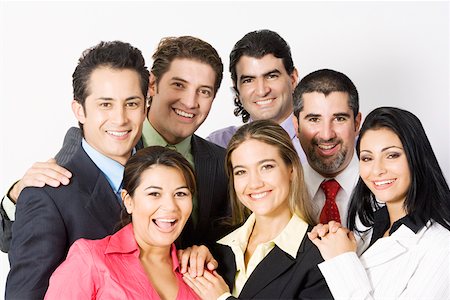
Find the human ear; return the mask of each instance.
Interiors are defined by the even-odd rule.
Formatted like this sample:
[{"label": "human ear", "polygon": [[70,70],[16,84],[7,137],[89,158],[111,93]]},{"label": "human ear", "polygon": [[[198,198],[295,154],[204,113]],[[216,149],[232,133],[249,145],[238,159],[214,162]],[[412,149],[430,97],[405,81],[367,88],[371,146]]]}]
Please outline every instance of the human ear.
[{"label": "human ear", "polygon": [[151,72],[150,71],[149,84],[148,94],[151,98],[152,97],[157,93],[156,79],[156,76]]},{"label": "human ear", "polygon": [[86,119],[86,113],[84,108],[79,101],[75,100],[73,100],[72,103],[72,110],[79,123],[84,124]]},{"label": "human ear", "polygon": [[121,193],[121,197],[123,201],[124,205],[126,209],[129,214],[133,214],[132,213],[134,207],[134,204],[132,199],[129,193],[124,189],[122,189]]}]

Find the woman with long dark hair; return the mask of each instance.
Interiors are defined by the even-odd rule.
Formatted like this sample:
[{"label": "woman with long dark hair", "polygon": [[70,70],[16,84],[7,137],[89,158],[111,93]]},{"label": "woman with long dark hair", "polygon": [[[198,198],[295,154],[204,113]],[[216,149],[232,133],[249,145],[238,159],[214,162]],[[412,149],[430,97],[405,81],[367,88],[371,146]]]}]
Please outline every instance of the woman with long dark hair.
[{"label": "woman with long dark hair", "polygon": [[[450,292],[450,191],[420,120],[410,112],[398,108],[388,107],[380,107],[368,114],[362,126],[356,148],[360,163],[360,178],[352,196],[349,210],[348,227],[361,238],[358,244],[352,233],[344,228],[332,230],[326,234],[309,234],[313,242],[317,246],[326,261],[319,266],[335,299],[449,299]],[[356,253],[357,246],[361,254],[359,258]]]}]

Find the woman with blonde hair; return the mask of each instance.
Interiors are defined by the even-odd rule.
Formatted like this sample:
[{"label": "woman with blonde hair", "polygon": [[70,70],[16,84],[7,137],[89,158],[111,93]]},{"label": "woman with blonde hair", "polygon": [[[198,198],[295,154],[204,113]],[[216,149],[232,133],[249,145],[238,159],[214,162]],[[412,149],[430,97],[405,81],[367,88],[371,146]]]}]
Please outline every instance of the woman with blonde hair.
[{"label": "woman with blonde hair", "polygon": [[206,272],[201,276],[193,278],[186,274],[184,279],[202,299],[224,299],[229,297],[278,299],[297,298],[313,298],[320,299],[332,297],[317,266],[322,261],[319,251],[306,236],[306,232],[310,230],[314,224],[314,218],[311,211],[310,200],[304,183],[302,170],[298,155],[288,135],[282,127],[270,120],[262,120],[252,122],[241,127],[230,140],[226,156],[226,169],[229,180],[229,187],[232,204],[232,225],[240,227],[218,241],[217,249],[212,251],[219,264],[218,272]]}]

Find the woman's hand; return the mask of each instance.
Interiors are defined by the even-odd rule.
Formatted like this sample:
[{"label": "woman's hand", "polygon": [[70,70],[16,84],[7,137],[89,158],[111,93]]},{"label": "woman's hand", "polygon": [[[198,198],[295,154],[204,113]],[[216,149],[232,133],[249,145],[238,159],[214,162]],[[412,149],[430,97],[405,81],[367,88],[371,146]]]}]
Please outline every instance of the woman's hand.
[{"label": "woman's hand", "polygon": [[198,246],[194,245],[183,250],[178,250],[177,256],[181,267],[180,271],[183,275],[188,271],[191,277],[202,276],[204,273],[205,267],[210,271],[216,270],[218,266],[218,262],[216,261],[207,247],[203,245]]},{"label": "woman's hand", "polygon": [[222,277],[215,271],[210,272],[206,271],[203,274],[203,276],[191,277],[189,273],[183,274],[183,279],[189,287],[190,286],[201,299],[206,300],[214,299],[215,300],[225,293],[230,292],[228,286]]},{"label": "woman's hand", "polygon": [[318,248],[324,260],[327,260],[344,253],[349,252],[356,252],[357,244],[353,233],[346,228],[340,227],[339,228],[340,224],[333,221],[329,223],[324,225],[320,224],[314,227],[314,229],[307,235],[310,239]]}]

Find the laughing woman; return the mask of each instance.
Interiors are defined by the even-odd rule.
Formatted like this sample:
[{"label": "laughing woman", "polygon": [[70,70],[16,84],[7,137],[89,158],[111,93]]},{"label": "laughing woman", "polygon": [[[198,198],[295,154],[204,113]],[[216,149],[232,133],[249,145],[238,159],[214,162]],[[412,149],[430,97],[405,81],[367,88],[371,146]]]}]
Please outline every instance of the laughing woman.
[{"label": "laughing woman", "polygon": [[122,195],[125,208],[122,219],[124,227],[115,234],[99,240],[90,240],[82,239],[75,242],[71,247],[67,258],[52,275],[45,299],[197,299],[196,295],[183,281],[179,269],[174,242],[180,234],[192,210],[192,196],[195,192],[196,185],[193,171],[188,161],[177,152],[158,146],[142,149],[129,159],[125,167]]},{"label": "laughing woman", "polygon": [[305,235],[314,223],[307,191],[303,179],[303,175],[298,155],[286,131],[273,121],[262,120],[252,122],[241,127],[230,140],[226,156],[226,169],[229,179],[229,188],[231,192],[233,224],[241,226],[220,240],[214,255],[219,262],[218,272],[206,272],[202,275],[194,278],[187,275],[183,277],[202,299],[221,299],[237,297],[244,299],[324,299],[331,298],[331,294],[317,266],[322,260],[319,251]]},{"label": "laughing woman", "polygon": [[[362,126],[357,144],[360,168],[360,178],[351,200],[349,215],[349,228],[359,234],[369,247],[363,245],[364,253],[358,258],[355,252],[356,242],[352,234],[342,228],[319,238],[315,235],[310,235],[326,261],[319,266],[335,298],[340,299],[450,299],[450,191],[436,159],[429,141],[418,118],[408,111],[390,107],[374,109],[366,118]],[[355,222],[357,215],[366,230]]]}]

